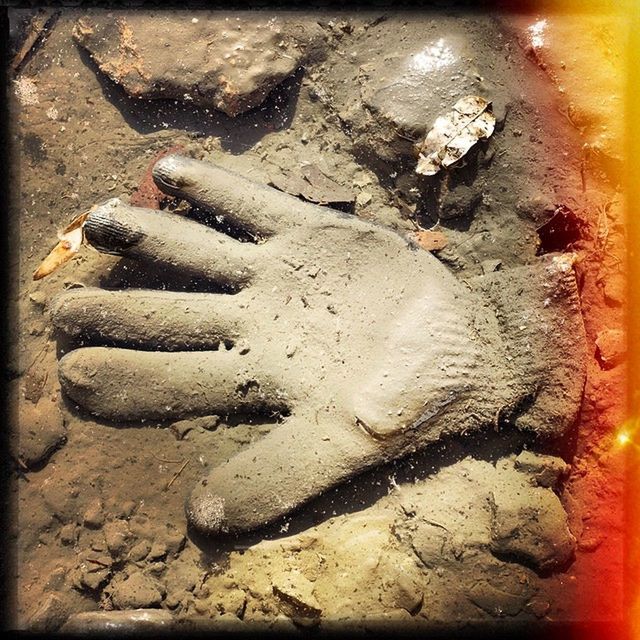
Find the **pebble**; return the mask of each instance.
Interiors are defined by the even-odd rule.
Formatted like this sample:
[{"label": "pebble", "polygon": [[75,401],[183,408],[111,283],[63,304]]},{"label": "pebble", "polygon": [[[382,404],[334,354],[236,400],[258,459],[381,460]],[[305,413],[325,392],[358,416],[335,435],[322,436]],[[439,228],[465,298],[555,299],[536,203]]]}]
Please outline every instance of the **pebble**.
[{"label": "pebble", "polygon": [[107,547],[112,556],[119,557],[123,554],[127,546],[127,539],[129,538],[130,534],[127,522],[119,519],[108,522],[104,525],[104,534]]},{"label": "pebble", "polygon": [[129,553],[129,559],[135,561],[140,561],[146,558],[148,554],[151,549],[151,544],[148,540],[144,539],[139,542],[133,546]]},{"label": "pebble", "polygon": [[61,528],[60,533],[60,539],[63,545],[71,545],[76,543],[77,537],[77,529],[75,523],[68,523]]},{"label": "pebble", "polygon": [[162,595],[156,582],[140,572],[134,572],[125,580],[118,582],[113,586],[112,599],[114,606],[118,609],[134,609],[158,607],[162,600]]},{"label": "pebble", "polygon": [[83,519],[84,526],[88,528],[97,529],[104,525],[105,517],[103,510],[102,501],[98,498],[94,498],[89,504],[84,514]]}]

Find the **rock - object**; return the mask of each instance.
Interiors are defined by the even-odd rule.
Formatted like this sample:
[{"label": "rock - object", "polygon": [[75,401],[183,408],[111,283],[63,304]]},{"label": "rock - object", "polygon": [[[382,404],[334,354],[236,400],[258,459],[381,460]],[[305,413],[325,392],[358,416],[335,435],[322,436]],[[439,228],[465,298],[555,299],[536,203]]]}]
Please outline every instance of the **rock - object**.
[{"label": "rock - object", "polygon": [[155,609],[134,609],[119,611],[95,611],[79,613],[71,615],[60,631],[70,634],[107,633],[111,635],[121,633],[133,633],[165,631],[172,625],[174,618],[168,611]]},{"label": "rock - object", "polygon": [[112,598],[114,606],[119,609],[154,608],[160,605],[163,596],[157,583],[152,579],[140,572],[134,572],[127,579],[119,581],[114,580],[111,585],[112,591]]},{"label": "rock - object", "polygon": [[602,364],[602,369],[610,369],[620,364],[625,360],[626,352],[625,336],[622,329],[605,329],[598,333],[595,343],[597,350],[597,354]]},{"label": "rock - object", "polygon": [[197,11],[187,15],[179,12],[109,12],[89,13],[76,22],[73,32],[75,40],[87,50],[102,72],[121,86],[132,97],[151,99],[171,99],[217,109],[233,117],[260,105],[271,90],[305,64],[323,56],[321,30],[315,23],[298,18],[274,17],[272,13],[209,12]]}]

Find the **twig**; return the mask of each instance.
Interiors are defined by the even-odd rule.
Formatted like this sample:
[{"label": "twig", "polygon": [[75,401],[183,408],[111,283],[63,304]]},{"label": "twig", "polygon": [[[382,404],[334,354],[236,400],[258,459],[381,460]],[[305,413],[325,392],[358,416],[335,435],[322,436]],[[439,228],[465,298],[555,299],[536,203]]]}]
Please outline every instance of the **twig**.
[{"label": "twig", "polygon": [[167,484],[164,490],[168,490],[174,482],[186,467],[190,460],[191,459],[187,459],[173,477]]}]

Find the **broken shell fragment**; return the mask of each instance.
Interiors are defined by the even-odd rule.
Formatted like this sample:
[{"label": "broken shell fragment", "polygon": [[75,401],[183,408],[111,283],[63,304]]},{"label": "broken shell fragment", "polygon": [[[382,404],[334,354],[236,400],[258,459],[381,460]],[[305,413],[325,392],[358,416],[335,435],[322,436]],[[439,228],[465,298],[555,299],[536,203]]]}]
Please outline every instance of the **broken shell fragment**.
[{"label": "broken shell fragment", "polygon": [[33,275],[33,280],[39,280],[50,274],[74,256],[79,250],[84,241],[84,236],[83,227],[90,211],[88,211],[76,217],[64,230],[58,232],[59,241],[56,245],[39,266]]},{"label": "broken shell fragment", "polygon": [[447,115],[438,117],[423,142],[416,146],[419,156],[416,173],[429,176],[437,174],[443,167],[447,168],[457,162],[480,140],[486,139],[494,132],[496,119],[491,110],[491,102],[481,97],[472,95],[461,98]]}]

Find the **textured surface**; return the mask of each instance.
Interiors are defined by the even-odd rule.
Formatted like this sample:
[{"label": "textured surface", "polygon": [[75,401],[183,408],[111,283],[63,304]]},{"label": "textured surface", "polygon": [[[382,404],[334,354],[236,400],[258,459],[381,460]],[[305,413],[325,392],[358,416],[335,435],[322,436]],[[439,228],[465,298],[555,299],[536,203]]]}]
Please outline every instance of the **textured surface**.
[{"label": "textured surface", "polygon": [[[419,634],[493,623],[501,636],[515,624],[527,634],[564,620],[615,621],[619,614],[622,450],[611,444],[615,429],[623,422],[624,364],[602,367],[593,341],[601,330],[619,328],[625,288],[616,248],[624,247],[621,200],[610,200],[613,187],[587,171],[585,192],[580,177],[582,138],[565,113],[578,97],[558,94],[543,72],[526,59],[515,38],[490,15],[456,16],[362,12],[311,16],[320,24],[329,47],[325,64],[307,68],[300,86],[282,83],[259,108],[232,118],[187,102],[136,100],[104,77],[70,35],[83,11],[63,10],[58,23],[24,67],[14,88],[30,86],[32,101],[18,91],[10,97],[14,180],[11,216],[20,226],[8,258],[18,274],[8,302],[20,315],[9,338],[17,345],[8,362],[19,406],[41,397],[43,419],[57,422],[47,405],[60,406],[67,426],[67,442],[36,472],[10,466],[17,514],[8,521],[8,544],[15,552],[15,626],[28,629],[33,621],[51,628],[60,624],[57,599],[71,615],[90,610],[111,619],[110,583],[142,570],[166,588],[160,607],[178,621],[196,616],[217,628],[251,631],[256,624],[295,629],[273,594],[273,587],[291,588],[280,578],[297,570],[315,586],[314,598],[322,610],[320,627],[364,631],[387,625],[394,632],[414,624]],[[171,331],[161,306],[172,296],[203,293],[203,283],[85,247],[65,268],[34,284],[31,275],[71,217],[112,196],[131,204],[155,157],[181,144],[180,152],[217,163],[265,184],[281,169],[297,175],[310,160],[326,175],[357,195],[354,214],[408,234],[415,230],[413,215],[396,195],[407,201],[414,187],[395,164],[372,172],[375,157],[404,143],[410,158],[412,144],[389,129],[388,147],[380,141],[372,120],[360,130],[352,116],[365,111],[357,78],[361,66],[422,51],[428,38],[451,38],[464,24],[462,61],[422,87],[425,127],[456,98],[448,91],[491,96],[497,113],[498,93],[512,103],[506,119],[473,163],[460,170],[465,177],[442,194],[441,221],[437,228],[449,244],[435,253],[458,278],[510,270],[535,260],[537,228],[563,202],[589,223],[594,234],[574,247],[587,332],[589,376],[579,423],[566,441],[544,447],[531,434],[507,428],[445,439],[423,453],[360,475],[258,533],[211,543],[188,529],[183,505],[197,479],[278,428],[249,418],[185,419],[174,430],[153,419],[138,426],[96,418],[60,396],[57,359],[71,348],[95,343],[96,336],[80,336],[69,344],[50,333],[52,301],[63,292],[93,288],[77,301],[81,307],[98,287],[133,289],[119,315],[92,314],[91,324],[123,345],[133,322],[142,331],[130,337],[169,349],[182,348],[189,315]],[[571,463],[570,473],[555,489],[577,542],[574,563],[543,576],[513,557],[498,559],[486,550],[489,507],[486,490],[495,479],[496,459],[524,451],[554,453],[554,462],[520,461],[536,470],[529,481],[549,483],[564,464],[556,455]],[[577,73],[575,56],[598,57],[591,41],[608,43],[606,78],[612,80],[618,41],[598,15],[586,22],[577,14],[568,24],[563,44],[575,55],[558,55],[556,67],[580,89],[596,76],[607,100],[593,100],[604,112],[615,98],[600,75]],[[453,531],[444,550],[437,544],[445,530],[422,521],[421,552],[433,567],[423,565],[406,536],[401,543],[393,532],[416,521],[414,513]],[[130,304],[135,288],[156,289],[158,306],[145,325],[142,306]],[[384,515],[387,493],[419,489],[390,519]],[[476,67],[492,92],[451,79]],[[216,338],[218,317],[233,318],[229,309],[203,323],[203,341]],[[150,199],[142,205],[189,213],[183,202]],[[32,423],[12,417],[12,440],[24,435]],[[210,216],[204,220],[223,232],[227,225]],[[502,474],[499,483],[516,482],[516,474]],[[248,221],[262,209],[247,208]],[[121,549],[123,522],[128,534]]]},{"label": "textured surface", "polygon": [[141,98],[157,98],[172,99],[215,108],[233,116],[258,106],[272,89],[310,59],[322,56],[321,31],[310,21],[278,17],[265,13],[243,14],[231,12],[221,14],[195,11],[190,19],[177,15],[122,12],[88,14],[78,20],[73,31],[75,40],[86,48],[101,70],[133,96]]}]

